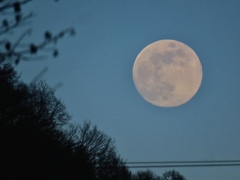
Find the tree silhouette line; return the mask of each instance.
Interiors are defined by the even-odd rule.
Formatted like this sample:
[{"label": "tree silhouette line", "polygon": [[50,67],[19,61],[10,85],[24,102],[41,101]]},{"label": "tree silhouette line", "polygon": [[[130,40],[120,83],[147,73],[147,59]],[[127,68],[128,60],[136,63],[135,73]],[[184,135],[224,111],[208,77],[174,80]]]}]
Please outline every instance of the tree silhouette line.
[{"label": "tree silhouette line", "polygon": [[10,64],[6,64],[0,67],[0,140],[1,144],[0,153],[0,159],[1,167],[0,179],[43,179],[47,178],[56,179],[77,179],[87,177],[90,179],[128,179],[131,175],[123,160],[117,154],[112,139],[99,130],[96,126],[91,126],[90,122],[85,122],[82,126],[74,125],[69,122],[70,118],[63,103],[55,97],[54,92],[47,84],[41,81],[34,84],[27,85],[19,81],[19,77]]},{"label": "tree silhouette line", "polygon": [[159,177],[155,175],[150,171],[139,171],[135,174],[131,173],[125,162],[117,153],[114,142],[111,138],[87,121],[81,126],[70,122],[71,117],[69,116],[63,103],[54,94],[54,90],[48,86],[45,82],[41,81],[28,85],[20,81],[19,77],[10,64],[5,64],[0,66],[0,138],[1,145],[0,150],[0,161],[1,165],[0,174],[0,179],[83,179],[114,180],[167,180],[167,177],[173,177],[172,180],[183,180],[184,178],[174,171]]},{"label": "tree silhouette line", "polygon": [[[17,65],[21,60],[30,60],[38,55],[38,53],[49,45],[54,44],[66,34],[74,35],[75,32],[73,28],[68,28],[54,35],[48,31],[44,32],[42,43],[31,43],[25,48],[21,50],[21,44],[24,38],[31,33],[31,29],[28,29],[20,35],[16,41],[12,42],[7,37],[8,33],[13,31],[17,28],[22,26],[26,23],[33,17],[33,13],[24,14],[22,9],[24,5],[33,0],[0,0],[0,12],[2,23],[0,26],[0,168],[0,179],[37,179],[77,179],[100,180],[170,180],[184,180],[184,177],[174,170],[166,172],[163,176],[158,176],[149,170],[132,173],[124,161],[117,152],[114,142],[111,138],[88,121],[86,121],[81,125],[71,123],[71,118],[67,111],[65,106],[62,101],[55,96],[55,90],[47,85],[45,81],[34,81],[33,83],[27,84],[21,81],[20,77],[14,69],[13,64]],[[9,19],[4,16],[5,12],[10,13],[13,19]],[[55,48],[52,53],[54,57],[58,55],[58,50]]]}]

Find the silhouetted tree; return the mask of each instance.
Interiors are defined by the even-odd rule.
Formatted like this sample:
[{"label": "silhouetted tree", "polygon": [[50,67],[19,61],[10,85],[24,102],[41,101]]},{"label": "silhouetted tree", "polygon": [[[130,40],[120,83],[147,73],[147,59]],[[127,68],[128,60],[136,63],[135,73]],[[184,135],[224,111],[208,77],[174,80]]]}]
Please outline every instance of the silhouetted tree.
[{"label": "silhouetted tree", "polygon": [[155,174],[150,170],[144,170],[146,171],[139,170],[141,171],[138,171],[134,174],[132,176],[132,180],[186,180],[180,173],[174,170],[168,171],[167,171],[161,176],[159,176]]},{"label": "silhouetted tree", "polygon": [[178,172],[174,170],[170,170],[172,171],[168,171],[163,174],[161,178],[160,176],[160,180],[186,180],[185,177]]},{"label": "silhouetted tree", "polygon": [[[68,28],[62,31],[57,34],[53,34],[49,31],[45,31],[43,35],[43,40],[39,43],[29,43],[26,48],[21,48],[21,44],[23,40],[26,36],[31,34],[32,30],[33,29],[29,28],[19,36],[19,38],[15,41],[11,40],[7,35],[8,33],[13,31],[29,22],[33,16],[32,12],[28,14],[23,13],[22,7],[33,0],[0,0],[0,20],[3,22],[0,26],[0,63],[15,63],[16,65],[22,60],[30,60],[34,57],[36,58],[40,58],[38,55],[40,51],[47,47],[51,44],[55,44],[66,34],[74,35],[75,33],[74,28]],[[55,47],[51,54],[55,57],[58,55],[58,51]],[[11,14],[13,18],[8,19],[10,18],[6,16],[5,17],[5,13]]]},{"label": "silhouetted tree", "polygon": [[[159,178],[150,171],[142,172],[141,171],[132,176],[125,163],[116,152],[115,146],[113,140],[88,122],[86,122],[81,126],[73,125],[69,123],[70,118],[63,103],[54,95],[54,90],[45,83],[41,81],[28,85],[20,81],[19,77],[12,67],[12,62],[16,65],[22,60],[30,60],[51,44],[56,44],[58,40],[67,34],[74,35],[75,32],[73,28],[68,28],[54,35],[49,31],[44,31],[42,43],[29,43],[25,48],[21,48],[21,44],[25,37],[30,34],[32,30],[28,29],[20,35],[16,41],[10,40],[8,33],[13,31],[27,23],[33,17],[33,13],[25,14],[21,8],[32,0],[0,0],[0,19],[2,23],[0,26],[0,168],[0,179],[62,179],[115,180],[129,180],[133,178],[135,180],[158,180]],[[55,48],[52,52],[54,57],[58,55],[58,50]],[[5,13],[10,13],[12,18],[6,18]],[[175,174],[171,172],[169,176],[175,178]],[[164,178],[168,178],[168,174],[164,174]]]},{"label": "silhouetted tree", "polygon": [[81,126],[71,126],[69,136],[73,138],[75,143],[74,150],[74,155],[77,156],[83,152],[85,152],[86,158],[90,164],[92,164],[94,174],[97,179],[102,180],[127,180],[131,178],[131,174],[122,159],[117,155],[115,147],[113,140],[102,132],[103,131],[98,130],[96,126],[91,126],[91,122],[86,122]]},{"label": "silhouetted tree", "polygon": [[[122,179],[126,180],[132,176],[122,159],[117,154],[113,141],[106,135],[102,132],[98,130],[96,126],[91,127],[90,122],[86,123],[82,126],[74,126],[69,124],[70,117],[66,111],[65,107],[61,101],[55,97],[54,92],[46,83],[42,82],[33,83],[27,85],[19,81],[19,78],[13,68],[10,64],[15,63],[16,66],[21,60],[30,60],[50,44],[54,44],[66,34],[74,35],[75,32],[73,28],[69,28],[54,35],[49,31],[44,32],[43,39],[39,44],[31,43],[25,48],[21,48],[21,44],[25,37],[30,34],[32,30],[28,29],[20,35],[16,41],[13,41],[8,38],[8,33],[13,31],[25,24],[33,17],[33,13],[25,14],[22,10],[24,5],[32,1],[30,0],[0,0],[0,12],[2,23],[0,26],[0,112],[0,164],[2,168],[0,171],[0,179],[84,179],[102,179],[106,180],[111,179]],[[53,56],[57,56],[58,52],[56,48],[53,51]],[[13,15],[7,17],[6,13]]]},{"label": "silhouetted tree", "polygon": [[134,174],[132,176],[132,180],[160,180],[160,177],[155,174],[150,170],[143,171],[141,170],[139,171],[138,171]]},{"label": "silhouetted tree", "polygon": [[[68,122],[70,117],[67,113],[63,104],[54,95],[50,88],[44,83],[37,84],[28,86],[19,81],[13,69],[10,65],[3,65],[0,70],[0,140],[1,144],[0,151],[0,159],[1,167],[0,179],[28,178],[35,179],[42,179],[45,177],[56,177],[60,176],[64,169],[67,168],[65,163],[68,159],[67,154],[68,149],[65,145],[65,138],[61,128]],[[60,174],[56,172],[60,170]]]},{"label": "silhouetted tree", "polygon": [[45,82],[38,82],[34,84],[27,85],[20,81],[12,66],[8,64],[0,65],[0,159],[0,179],[86,179],[123,180],[127,180],[131,178],[131,174],[122,159],[118,156],[112,139],[99,130],[95,126],[91,126],[90,122],[86,122],[81,126],[69,124],[70,117],[66,111],[65,107],[61,101],[55,97],[54,92]]}]

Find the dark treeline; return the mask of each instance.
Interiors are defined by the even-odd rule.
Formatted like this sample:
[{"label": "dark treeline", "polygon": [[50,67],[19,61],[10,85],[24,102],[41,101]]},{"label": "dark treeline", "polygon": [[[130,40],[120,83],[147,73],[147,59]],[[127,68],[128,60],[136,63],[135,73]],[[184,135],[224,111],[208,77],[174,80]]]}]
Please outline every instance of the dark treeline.
[{"label": "dark treeline", "polygon": [[174,171],[166,172],[161,178],[150,171],[139,171],[134,174],[130,172],[122,158],[117,154],[113,140],[88,122],[85,122],[82,126],[71,124],[70,117],[67,112],[63,103],[54,95],[54,91],[45,83],[41,81],[28,85],[20,81],[18,76],[11,65],[5,64],[0,66],[0,166],[0,179],[79,179],[120,180],[167,180],[171,177],[174,180],[184,180],[184,177]]},{"label": "dark treeline", "polygon": [[10,65],[6,64],[0,67],[0,140],[1,144],[0,151],[0,160],[1,166],[0,175],[0,179],[79,179],[83,178],[92,179],[129,179],[131,174],[122,159],[117,155],[114,144],[111,138],[106,135],[102,132],[98,130],[96,126],[91,126],[90,122],[85,122],[83,126],[73,125],[69,122],[70,117],[66,111],[65,107],[61,101],[54,96],[54,91],[43,82],[27,85],[19,81],[17,74]]},{"label": "dark treeline", "polygon": [[168,171],[167,171],[161,176],[159,176],[153,173],[153,172],[149,170],[141,171],[141,170],[132,175],[132,180],[186,180],[180,173],[174,170]]},{"label": "dark treeline", "polygon": [[[17,74],[12,65],[17,65],[23,60],[30,60],[38,55],[40,51],[53,44],[67,34],[74,35],[74,29],[68,28],[56,34],[46,31],[43,35],[43,41],[39,43],[29,43],[25,49],[20,46],[26,35],[30,33],[32,29],[28,29],[21,34],[17,40],[11,41],[8,33],[12,32],[18,27],[23,26],[31,20],[33,13],[26,14],[23,10],[24,5],[31,2],[33,0],[0,0],[0,20],[3,22],[0,25],[0,179],[3,180],[29,179],[34,180],[48,180],[61,179],[72,180],[76,179],[99,180],[182,180],[185,178],[175,171],[168,171],[160,177],[149,170],[132,173],[127,167],[125,162],[117,153],[113,140],[103,132],[89,122],[85,122],[81,125],[71,123],[71,118],[67,112],[63,103],[56,97],[52,88],[42,81],[26,84],[20,80],[20,76]],[[58,51],[54,45],[53,56],[58,56]],[[5,13],[10,14],[8,17]]]},{"label": "dark treeline", "polygon": [[71,124],[69,115],[63,103],[54,95],[54,91],[45,83],[41,81],[28,85],[20,81],[18,75],[10,64],[0,65],[0,164],[0,179],[78,179],[119,180],[167,180],[171,177],[174,180],[184,180],[184,177],[174,171],[166,172],[161,178],[149,170],[145,171],[139,171],[134,174],[130,171],[123,160],[117,153],[113,140],[89,122],[84,122],[82,126]]}]

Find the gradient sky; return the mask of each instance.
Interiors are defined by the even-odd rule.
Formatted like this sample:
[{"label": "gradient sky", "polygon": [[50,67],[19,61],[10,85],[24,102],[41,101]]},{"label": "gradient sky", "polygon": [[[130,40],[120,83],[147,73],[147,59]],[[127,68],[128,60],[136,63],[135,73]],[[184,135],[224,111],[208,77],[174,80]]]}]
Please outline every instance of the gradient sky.
[{"label": "gradient sky", "polygon": [[[85,120],[89,120],[107,134],[115,140],[117,149],[122,158],[128,161],[180,161],[203,160],[240,160],[240,79],[240,20],[240,0],[200,0],[196,1],[190,0],[137,0],[133,1],[121,0],[62,0],[57,3],[53,1],[34,1],[25,6],[26,11],[33,11],[37,14],[32,22],[33,32],[31,38],[26,38],[24,42],[38,42],[42,40],[44,31],[48,30],[55,33],[68,27],[74,27],[77,34],[73,37],[66,37],[58,43],[60,53],[58,58],[49,57],[41,61],[27,62],[21,62],[17,68],[25,82],[30,82],[44,67],[48,66],[48,71],[43,77],[52,87],[60,82],[64,85],[57,89],[56,95],[62,99],[72,117],[73,121],[81,124]],[[163,108],[155,106],[145,101],[139,94],[134,85],[132,77],[132,69],[135,59],[140,51],[149,44],[162,39],[172,39],[180,41],[191,47],[198,55],[202,64],[203,72],[203,79],[201,87],[195,96],[187,103],[181,106],[173,108]],[[175,168],[189,180],[213,180],[240,179],[240,166],[235,167],[219,167]],[[161,169],[155,167],[154,172],[160,175],[171,168]],[[24,31],[25,27],[18,30],[19,34]]]}]

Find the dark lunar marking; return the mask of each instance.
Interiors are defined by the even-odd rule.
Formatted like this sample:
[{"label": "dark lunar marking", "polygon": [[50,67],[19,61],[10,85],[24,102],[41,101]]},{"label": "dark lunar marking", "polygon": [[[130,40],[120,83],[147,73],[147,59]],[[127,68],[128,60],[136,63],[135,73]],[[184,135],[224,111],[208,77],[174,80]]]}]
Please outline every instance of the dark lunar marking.
[{"label": "dark lunar marking", "polygon": [[168,100],[172,97],[174,89],[174,85],[172,85],[166,82],[162,82],[160,86],[159,85],[159,90],[163,100]]},{"label": "dark lunar marking", "polygon": [[145,99],[151,102],[154,102],[157,98],[157,94],[150,93],[146,93],[144,90],[142,93],[140,89],[140,94],[142,94]]},{"label": "dark lunar marking", "polygon": [[176,53],[175,52],[176,56],[181,57],[181,58],[186,57],[186,54],[184,50],[183,49],[179,49],[175,51]]},{"label": "dark lunar marking", "polygon": [[186,65],[186,62],[181,61],[177,63],[179,64],[178,65],[182,66]]},{"label": "dark lunar marking", "polygon": [[152,81],[156,82],[159,82],[164,75],[161,70],[161,69],[154,68],[154,71],[152,72],[153,76],[151,77],[155,80]]},{"label": "dark lunar marking", "polygon": [[175,53],[171,52],[167,52],[163,54],[162,54],[160,58],[162,62],[166,64],[170,64],[174,62],[174,57],[176,56]]},{"label": "dark lunar marking", "polygon": [[155,65],[153,66],[155,66],[159,69],[161,69],[160,56],[161,58],[162,54],[157,52],[152,54],[151,54],[150,58],[149,58],[151,63]]},{"label": "dark lunar marking", "polygon": [[149,76],[151,70],[146,62],[142,62],[142,64],[140,64],[138,69],[137,70],[137,77],[141,83],[145,83],[147,80]]},{"label": "dark lunar marking", "polygon": [[158,97],[161,97],[162,100],[167,101],[173,97],[174,86],[166,82],[161,82],[161,83],[153,87],[155,88],[151,89],[153,90],[149,92],[143,91],[145,90],[140,89],[140,94],[142,94],[145,99],[151,102],[155,102]]},{"label": "dark lunar marking", "polygon": [[177,47],[176,46],[176,44],[172,42],[168,44],[168,47],[173,48]]}]

